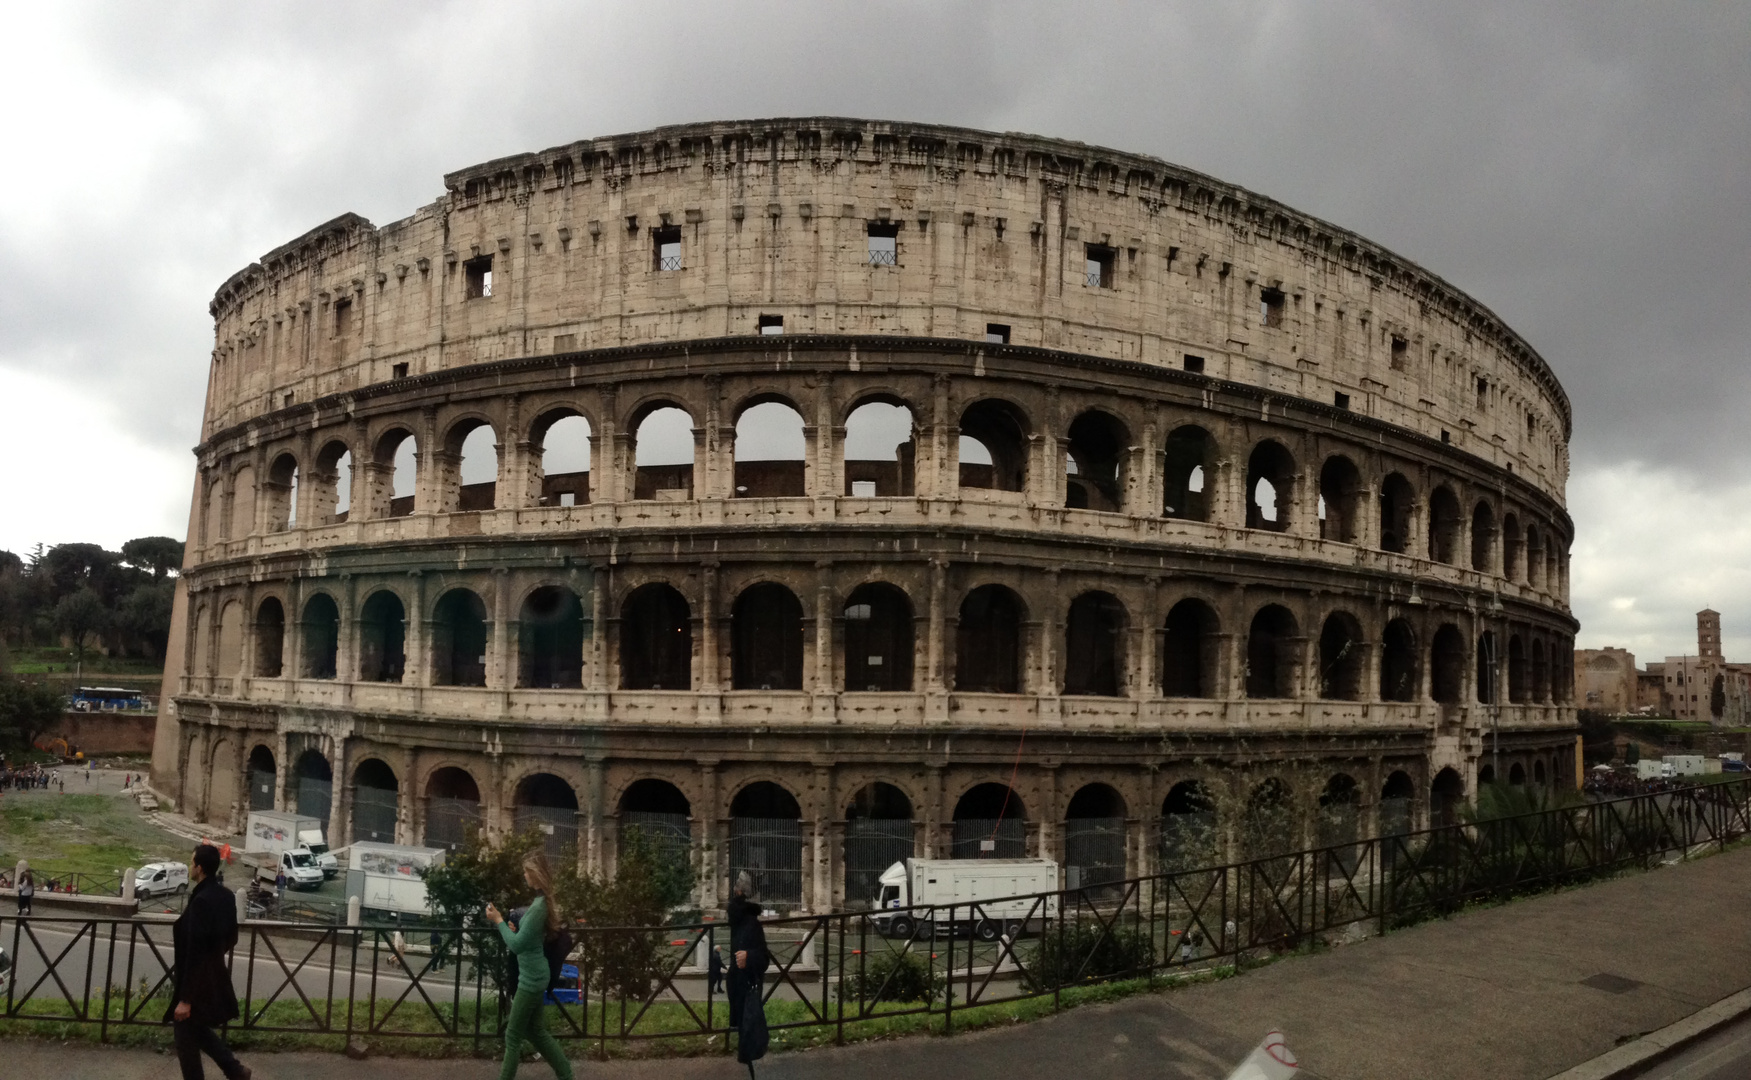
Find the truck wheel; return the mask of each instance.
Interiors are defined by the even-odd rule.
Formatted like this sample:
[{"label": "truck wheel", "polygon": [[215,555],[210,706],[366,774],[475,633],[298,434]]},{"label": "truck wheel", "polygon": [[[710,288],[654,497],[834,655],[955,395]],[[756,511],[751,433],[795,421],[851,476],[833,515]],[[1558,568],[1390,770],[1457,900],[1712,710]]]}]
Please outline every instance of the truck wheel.
[{"label": "truck wheel", "polygon": [[1013,941],[1017,939],[1021,936],[1023,929],[1022,923],[1016,920],[1012,920],[1005,924],[1005,934]]},{"label": "truck wheel", "polygon": [[975,926],[974,933],[978,940],[985,942],[995,941],[999,935],[999,924],[987,919],[982,919]]},{"label": "truck wheel", "polygon": [[912,919],[906,916],[897,916],[889,922],[889,936],[910,939],[916,926]]}]

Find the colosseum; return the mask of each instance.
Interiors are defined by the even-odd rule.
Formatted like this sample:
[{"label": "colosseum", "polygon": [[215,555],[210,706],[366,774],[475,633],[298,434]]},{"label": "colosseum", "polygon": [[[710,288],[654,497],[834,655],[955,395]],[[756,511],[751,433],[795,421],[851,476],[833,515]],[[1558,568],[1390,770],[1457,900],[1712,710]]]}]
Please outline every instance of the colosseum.
[{"label": "colosseum", "polygon": [[1050,855],[1071,886],[1446,820],[1481,782],[1575,782],[1567,397],[1539,354],[1479,302],[1374,242],[1238,187],[1157,159],[1053,139],[925,125],[822,118],[686,125],[576,143],[453,172],[435,202],[386,227],[346,214],[266,254],[220,287],[188,548],[154,759],[155,786],[194,818],[236,828],[251,808],[296,809],[327,821],[330,839],[455,845],[472,825],[494,834],[533,827],[592,872],[610,872],[633,831],[696,869],[699,907],[720,907],[727,875],[747,867],[779,907],[815,911],[867,901],[879,871],[898,856]]}]

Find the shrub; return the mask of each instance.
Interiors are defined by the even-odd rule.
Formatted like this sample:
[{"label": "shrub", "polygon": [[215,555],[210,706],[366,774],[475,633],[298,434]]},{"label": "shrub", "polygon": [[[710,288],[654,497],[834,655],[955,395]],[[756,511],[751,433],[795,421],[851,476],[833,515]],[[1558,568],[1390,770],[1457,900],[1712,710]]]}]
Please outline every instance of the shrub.
[{"label": "shrub", "polygon": [[924,954],[889,952],[878,956],[866,957],[862,974],[848,974],[839,984],[839,998],[843,1001],[859,1001],[871,1006],[881,1001],[894,1002],[935,1003],[942,995],[943,979]]},{"label": "shrub", "polygon": [[1040,992],[1077,983],[1095,982],[1146,972],[1152,964],[1153,953],[1149,937],[1136,929],[1116,926],[1109,929],[1094,921],[1078,921],[1063,927],[1061,942],[1058,927],[1048,927],[1039,944],[1024,963],[1026,979],[1031,990]]}]

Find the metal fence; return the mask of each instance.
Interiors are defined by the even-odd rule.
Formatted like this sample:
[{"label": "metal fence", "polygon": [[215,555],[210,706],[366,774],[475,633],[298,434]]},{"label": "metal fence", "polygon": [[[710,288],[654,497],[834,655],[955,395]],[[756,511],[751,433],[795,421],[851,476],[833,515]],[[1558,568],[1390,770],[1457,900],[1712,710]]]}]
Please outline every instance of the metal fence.
[{"label": "metal fence", "polygon": [[[949,1030],[967,1010],[1045,996],[1058,1006],[1074,988],[1109,979],[1157,980],[1336,937],[1359,926],[1380,933],[1477,902],[1573,883],[1732,842],[1751,831],[1751,780],[1736,781],[1395,835],[1260,859],[994,902],[776,919],[765,923],[773,960],[763,990],[772,1029],[806,1029],[841,1040],[873,1022],[893,1031],[898,1017]],[[500,1038],[509,1007],[498,983],[505,969],[498,936],[470,928],[410,932],[402,944],[389,929],[310,927],[247,922],[231,959],[231,976],[242,1000],[241,1030],[333,1036],[335,1048],[357,1034],[374,1043],[443,1039],[484,1051]],[[712,946],[727,945],[727,927],[709,922],[661,928],[575,928],[577,979],[559,1002],[551,1027],[583,1051],[605,1054],[618,1043],[665,1042],[679,1052],[727,1049],[727,1009],[702,966]],[[44,1021],[95,1027],[106,1040],[117,1027],[160,1025],[169,1004],[170,928],[164,921],[68,919],[0,915],[0,941],[11,954],[0,1029]],[[902,914],[906,935],[888,936]]]}]

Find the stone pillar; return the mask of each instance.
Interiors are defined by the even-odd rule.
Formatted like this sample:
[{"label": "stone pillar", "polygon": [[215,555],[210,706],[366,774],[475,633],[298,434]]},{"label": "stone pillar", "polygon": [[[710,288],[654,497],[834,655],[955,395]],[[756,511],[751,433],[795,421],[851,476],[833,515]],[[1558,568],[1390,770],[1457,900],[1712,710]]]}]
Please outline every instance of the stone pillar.
[{"label": "stone pillar", "polygon": [[445,458],[451,470],[459,459],[457,455],[446,455],[438,448],[436,440],[436,410],[433,406],[422,409],[416,448],[416,478],[414,514],[428,515],[448,509],[443,505],[445,481]]},{"label": "stone pillar", "polygon": [[349,740],[345,734],[333,738],[333,754],[331,800],[329,820],[325,825],[325,835],[331,848],[341,846],[346,833],[345,826],[350,805],[351,784],[347,781],[350,774],[349,752]]},{"label": "stone pillar", "polygon": [[603,826],[605,807],[605,765],[602,758],[590,758],[586,764],[584,799],[580,813],[580,856],[585,873],[600,878],[605,872],[605,864]]},{"label": "stone pillar", "polygon": [[595,567],[592,572],[591,602],[592,624],[590,641],[588,645],[591,668],[589,687],[598,692],[605,691],[611,686],[608,647],[608,633],[609,613],[607,609],[609,586],[609,573],[605,567]]},{"label": "stone pillar", "polygon": [[290,770],[291,764],[288,760],[289,748],[289,736],[283,729],[276,734],[275,765],[275,784],[273,800],[274,810],[286,810],[286,783]]},{"label": "stone pillar", "polygon": [[834,647],[834,601],[831,583],[831,563],[823,561],[816,563],[816,593],[814,607],[814,624],[813,713],[816,721],[832,723],[835,718],[836,690],[836,670]]},{"label": "stone pillar", "polygon": [[1062,865],[1064,858],[1063,842],[1064,814],[1058,794],[1058,766],[1054,764],[1041,765],[1039,788],[1041,805],[1035,812],[1038,824],[1038,857],[1052,859]]},{"label": "stone pillar", "polygon": [[407,686],[427,686],[430,681],[431,663],[428,650],[433,624],[426,605],[424,576],[421,571],[409,571],[411,602],[405,614],[404,667],[402,685]]},{"label": "stone pillar", "polygon": [[723,815],[719,804],[718,781],[718,760],[702,759],[697,763],[700,770],[700,802],[692,807],[693,841],[698,858],[697,867],[700,908],[709,910],[721,907],[720,896],[728,897],[719,891],[727,868],[727,854],[720,828],[720,821]]},{"label": "stone pillar", "polygon": [[487,687],[498,690],[508,690],[513,684],[514,680],[508,667],[511,651],[509,628],[510,579],[507,568],[497,566],[492,573],[493,587],[490,614],[489,662],[485,673]]},{"label": "stone pillar", "polygon": [[358,640],[359,628],[356,580],[352,574],[342,573],[341,580],[339,614],[337,632],[336,681],[343,683],[353,682],[358,676]]},{"label": "stone pillar", "polygon": [[943,766],[929,763],[926,767],[922,828],[923,832],[923,843],[915,846],[923,858],[937,858],[946,853],[944,832],[949,820],[949,813],[943,805],[944,793]]}]

